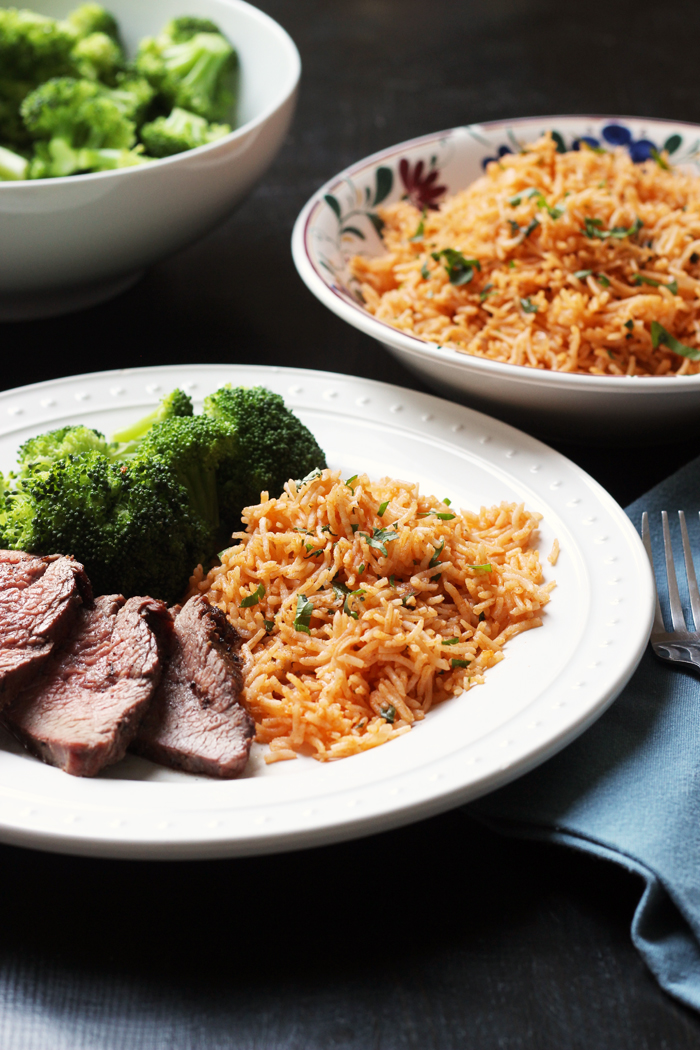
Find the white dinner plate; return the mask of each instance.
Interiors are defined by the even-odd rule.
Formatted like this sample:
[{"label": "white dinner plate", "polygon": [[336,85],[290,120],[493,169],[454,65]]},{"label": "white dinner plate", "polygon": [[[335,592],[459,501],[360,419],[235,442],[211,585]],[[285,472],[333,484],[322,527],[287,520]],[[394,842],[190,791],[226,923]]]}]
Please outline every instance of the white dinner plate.
[{"label": "white dinner plate", "polygon": [[[635,529],[615,501],[577,466],[535,439],[470,409],[410,390],[338,374],[262,366],[192,365],[95,373],[33,385],[0,394],[0,469],[11,469],[18,445],[30,435],[78,421],[110,433],[138,418],[176,385],[190,391],[199,409],[203,397],[223,383],[262,384],[281,394],[316,435],[332,466],[350,475],[365,471],[374,478],[387,475],[420,482],[423,491],[469,509],[515,500],[542,514],[540,545],[546,577],[558,582],[541,627],[514,639],[506,646],[506,659],[488,672],[485,684],[445,702],[409,733],[376,749],[329,764],[303,759],[265,766],[262,746],[256,744],[244,778],[224,782],[170,771],[131,755],[95,779],[74,778],[27,755],[7,736],[0,741],[0,841],[57,851],[115,857],[195,858],[281,851],[346,839],[408,823],[476,798],[542,762],[587,728],[617,696],[640,660],[650,632],[654,588],[648,561]],[[554,569],[545,559],[557,537],[562,551]]]}]

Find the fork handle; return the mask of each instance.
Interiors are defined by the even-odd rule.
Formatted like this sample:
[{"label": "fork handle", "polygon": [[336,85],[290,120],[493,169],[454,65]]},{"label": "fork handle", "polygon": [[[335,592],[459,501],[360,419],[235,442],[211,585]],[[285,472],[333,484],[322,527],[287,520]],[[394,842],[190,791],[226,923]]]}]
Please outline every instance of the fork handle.
[{"label": "fork handle", "polygon": [[700,643],[690,642],[667,642],[661,643],[657,642],[651,647],[660,659],[691,668],[700,673]]}]

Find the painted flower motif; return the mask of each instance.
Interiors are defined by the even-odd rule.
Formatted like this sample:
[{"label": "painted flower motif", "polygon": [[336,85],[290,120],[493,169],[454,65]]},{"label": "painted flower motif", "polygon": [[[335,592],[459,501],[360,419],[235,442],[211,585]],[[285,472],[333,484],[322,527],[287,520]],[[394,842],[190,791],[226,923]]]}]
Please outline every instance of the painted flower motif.
[{"label": "painted flower motif", "polygon": [[605,125],[601,133],[603,137],[610,145],[626,147],[634,163],[641,163],[652,158],[657,151],[657,145],[648,139],[634,140],[631,131],[623,125],[615,124]]},{"label": "painted flower motif", "polygon": [[581,136],[581,137],[572,141],[572,150],[577,151],[579,150],[582,143],[591,148],[592,149],[600,149],[600,143],[598,139],[590,136]]},{"label": "painted flower motif", "polygon": [[[669,136],[661,147],[645,137],[635,140],[630,129],[621,124],[611,123],[601,128],[601,138],[586,135],[572,140],[569,149],[578,150],[584,145],[597,150],[610,146],[626,148],[633,162],[638,163],[657,158],[662,149],[673,155],[683,144],[682,136],[676,133]],[[514,152],[508,145],[500,145],[496,156],[490,155],[483,158],[481,164],[484,171],[490,162],[497,161],[506,154]],[[564,138],[560,132],[552,129],[551,134],[558,152],[565,152],[567,148]]]},{"label": "painted flower motif", "polygon": [[503,145],[498,148],[498,152],[497,156],[489,156],[482,159],[481,164],[483,169],[485,170],[488,164],[492,162],[497,161],[506,154],[510,154],[513,152],[511,148],[505,145]]},{"label": "painted flower motif", "polygon": [[425,173],[425,165],[422,160],[418,161],[413,169],[404,157],[399,164],[399,174],[406,191],[406,195],[412,204],[419,209],[428,209],[437,210],[437,201],[446,191],[446,185],[436,185],[440,173],[438,169],[434,167],[434,157],[431,163],[430,169]]}]

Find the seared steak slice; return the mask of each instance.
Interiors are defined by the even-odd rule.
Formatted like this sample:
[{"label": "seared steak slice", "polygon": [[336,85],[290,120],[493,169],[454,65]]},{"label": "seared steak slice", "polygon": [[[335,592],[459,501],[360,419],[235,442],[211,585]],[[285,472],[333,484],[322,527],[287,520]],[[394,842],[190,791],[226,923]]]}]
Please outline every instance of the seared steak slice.
[{"label": "seared steak slice", "polygon": [[174,638],[170,657],[157,692],[130,748],[160,764],[190,772],[225,778],[237,777],[246,764],[254,732],[254,722],[239,702],[241,688],[240,659],[237,652],[240,638],[221,610],[208,604],[203,598],[196,596],[189,599],[181,610],[174,610]]},{"label": "seared steak slice", "polygon": [[0,707],[8,702],[37,675],[50,655],[55,644],[61,643],[75,625],[83,603],[90,605],[92,598],[91,588],[83,567],[71,557],[57,555],[40,557],[17,551],[0,550]]},{"label": "seared steak slice", "polygon": [[6,708],[1,717],[8,729],[37,757],[74,775],[91,776],[123,757],[159,681],[162,667],[158,647],[168,648],[167,636],[172,635],[172,622],[164,603],[145,597],[134,597],[127,601],[120,595],[97,597],[93,607],[81,609],[76,629],[64,645],[56,649],[40,675]]}]

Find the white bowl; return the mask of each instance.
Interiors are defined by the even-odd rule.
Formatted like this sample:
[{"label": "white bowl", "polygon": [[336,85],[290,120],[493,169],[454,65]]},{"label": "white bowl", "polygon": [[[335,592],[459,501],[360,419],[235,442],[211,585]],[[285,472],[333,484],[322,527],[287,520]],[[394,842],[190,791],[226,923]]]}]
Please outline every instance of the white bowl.
[{"label": "white bowl", "polygon": [[627,146],[634,159],[647,159],[651,146],[669,148],[673,161],[700,175],[700,125],[622,117],[546,116],[455,128],[390,147],[346,169],[318,190],[300,213],[293,232],[292,251],[299,274],[316,297],[341,318],[371,336],[438,392],[524,427],[572,441],[647,443],[667,437],[697,423],[700,412],[700,375],[676,378],[591,376],[548,371],[496,362],[462,354],[401,332],[365,311],[347,262],[356,254],[375,256],[386,252],[377,231],[376,207],[409,196],[418,206],[439,200],[464,188],[482,173],[484,162],[538,138],[547,129],[559,134],[567,150],[581,137]]},{"label": "white bowl", "polygon": [[[190,12],[214,20],[238,50],[241,67],[237,127],[227,137],[191,151],[135,168],[37,181],[0,182],[0,319],[18,319],[62,313],[100,301],[130,286],[145,268],[205,234],[230,213],[260,178],[280,148],[293,114],[301,66],[298,51],[288,34],[271,18],[241,0],[109,0],[104,5],[116,15],[128,53],[133,54],[140,39],[159,30],[171,18]],[[27,6],[43,14],[63,18],[79,0],[28,0]]]}]

